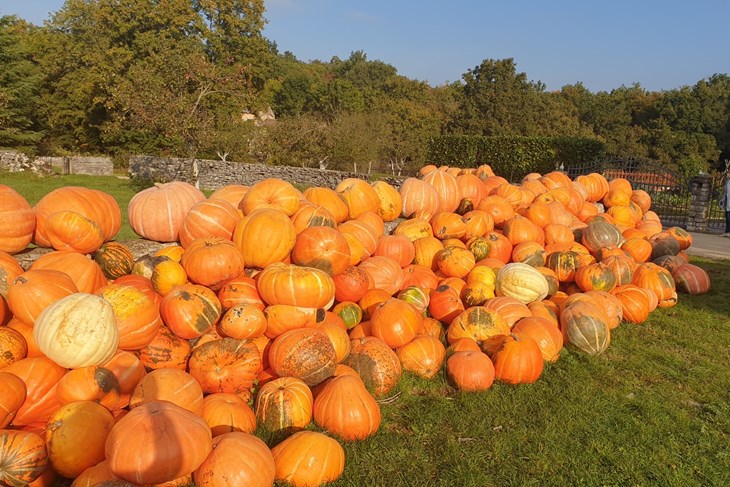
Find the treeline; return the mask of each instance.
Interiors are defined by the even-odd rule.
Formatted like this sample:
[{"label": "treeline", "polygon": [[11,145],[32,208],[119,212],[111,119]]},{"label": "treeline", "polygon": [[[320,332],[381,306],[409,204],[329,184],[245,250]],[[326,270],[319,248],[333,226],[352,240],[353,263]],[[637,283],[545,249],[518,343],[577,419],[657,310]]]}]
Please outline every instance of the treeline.
[{"label": "treeline", "polygon": [[288,52],[280,53],[275,43],[261,34],[266,22],[264,0],[172,0],[164,2],[145,0],[70,0],[42,27],[14,17],[0,17],[0,146],[43,155],[108,154],[124,165],[129,154],[142,154],[206,158],[352,170],[406,173],[433,161],[432,142],[443,136],[519,136],[591,139],[603,145],[605,157],[654,159],[689,174],[715,168],[730,155],[730,76],[717,73],[692,85],[661,92],[650,92],[637,85],[593,93],[579,83],[552,92],[518,71],[513,59],[486,59],[463,74],[461,81],[436,87],[398,75],[396,68],[357,51],[345,59],[303,62]]}]

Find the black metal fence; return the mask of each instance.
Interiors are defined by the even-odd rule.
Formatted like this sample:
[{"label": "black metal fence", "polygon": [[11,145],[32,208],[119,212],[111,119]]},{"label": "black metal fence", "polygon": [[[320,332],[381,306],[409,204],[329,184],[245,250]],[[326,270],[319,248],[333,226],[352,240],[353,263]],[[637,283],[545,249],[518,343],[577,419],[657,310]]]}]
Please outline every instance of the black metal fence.
[{"label": "black metal fence", "polygon": [[645,190],[652,198],[652,210],[658,214],[665,226],[676,226],[685,227],[691,209],[692,197],[689,179],[656,162],[631,159],[626,160],[614,160],[602,161],[574,167],[564,168],[572,179],[581,174],[599,173],[608,179],[624,178],[631,182],[633,188]]},{"label": "black metal fence", "polygon": [[710,185],[710,196],[708,206],[708,231],[723,232],[725,231],[725,213],[719,204],[725,181],[725,177],[723,173],[714,173],[712,177]]}]

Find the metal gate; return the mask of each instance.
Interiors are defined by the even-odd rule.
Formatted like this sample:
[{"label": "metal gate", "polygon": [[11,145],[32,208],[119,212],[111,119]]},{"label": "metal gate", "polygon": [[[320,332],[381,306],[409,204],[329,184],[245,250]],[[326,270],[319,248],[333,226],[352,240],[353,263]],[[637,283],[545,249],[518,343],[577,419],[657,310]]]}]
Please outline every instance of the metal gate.
[{"label": "metal gate", "polygon": [[617,178],[624,178],[631,182],[633,188],[645,190],[652,198],[651,210],[657,213],[664,226],[677,226],[686,228],[691,206],[691,193],[689,180],[663,165],[655,162],[632,159],[622,160],[598,161],[584,165],[564,168],[572,179],[581,174],[600,173],[609,180]]},{"label": "metal gate", "polygon": [[724,173],[715,173],[712,177],[710,185],[710,195],[708,207],[708,232],[725,232],[725,211],[720,207],[719,202],[722,195],[723,188],[725,181]]}]

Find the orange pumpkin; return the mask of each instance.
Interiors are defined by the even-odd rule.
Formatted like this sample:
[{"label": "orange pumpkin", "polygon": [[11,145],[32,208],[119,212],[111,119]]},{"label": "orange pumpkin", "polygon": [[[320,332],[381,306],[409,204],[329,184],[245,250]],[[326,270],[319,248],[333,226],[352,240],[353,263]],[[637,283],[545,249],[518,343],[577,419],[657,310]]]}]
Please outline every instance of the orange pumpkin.
[{"label": "orange pumpkin", "polygon": [[350,219],[354,219],[364,212],[370,211],[377,214],[380,206],[380,200],[377,193],[368,182],[362,179],[354,178],[346,178],[335,187],[335,191],[342,196],[346,203],[348,208],[348,215]]},{"label": "orange pumpkin", "polygon": [[42,475],[48,463],[48,454],[43,438],[34,432],[9,430],[0,430],[0,458],[2,462],[0,466],[0,484],[11,486],[23,486],[28,485]]},{"label": "orange pumpkin", "polygon": [[237,277],[244,272],[244,257],[240,250],[232,241],[219,237],[212,237],[200,238],[188,243],[180,262],[191,282],[205,286],[213,290],[218,290],[225,281]]},{"label": "orange pumpkin", "polygon": [[326,272],[332,276],[342,273],[350,265],[350,249],[344,236],[337,229],[321,226],[307,228],[297,235],[296,240],[291,252],[291,262],[299,266],[316,268]]},{"label": "orange pumpkin", "polygon": [[330,212],[337,224],[344,222],[348,217],[349,209],[347,203],[342,196],[335,191],[329,188],[319,187],[308,187],[303,193],[306,199],[315,205],[320,206]]},{"label": "orange pumpkin", "polygon": [[216,339],[194,348],[189,359],[188,366],[190,374],[196,379],[206,394],[219,393],[239,394],[244,396],[248,395],[256,377],[261,368],[261,356],[256,346],[248,341],[229,338]]},{"label": "orange pumpkin", "polygon": [[179,240],[183,248],[187,248],[194,240],[201,238],[216,237],[231,241],[236,224],[241,218],[236,208],[226,201],[219,199],[209,199],[200,201],[193,205],[185,217],[179,231]]},{"label": "orange pumpkin", "polygon": [[95,293],[102,287],[107,284],[107,280],[98,264],[88,257],[77,252],[69,251],[55,251],[43,255],[33,262],[28,270],[38,270],[45,269],[61,271],[69,275],[75,284],[79,292],[90,293]]},{"label": "orange pumpkin", "polygon": [[511,334],[505,338],[494,353],[493,358],[495,373],[495,377],[501,381],[511,384],[534,383],[542,373],[544,367],[541,349],[535,341],[530,337]]},{"label": "orange pumpkin", "polygon": [[456,178],[450,174],[444,171],[433,171],[423,176],[422,180],[433,187],[438,195],[438,207],[437,211],[446,212],[455,212],[459,205],[461,197]]},{"label": "orange pumpkin", "polygon": [[375,309],[370,315],[370,319],[373,337],[374,336],[382,340],[391,348],[396,348],[405,345],[416,337],[421,326],[422,316],[414,306],[400,299],[391,298],[375,308]]},{"label": "orange pumpkin", "polygon": [[311,308],[329,308],[334,301],[335,289],[334,281],[330,275],[319,269],[280,263],[275,263],[268,266],[256,276],[257,287],[259,294],[264,302],[270,304],[283,304]]},{"label": "orange pumpkin", "polygon": [[63,210],[52,213],[45,218],[45,227],[46,237],[53,248],[57,250],[62,250],[75,251],[83,254],[92,253],[101,247],[104,242],[104,236],[102,228],[94,221],[79,213],[72,211]]},{"label": "orange pumpkin", "polygon": [[60,407],[56,392],[59,380],[66,374],[67,370],[44,356],[21,359],[5,367],[1,371],[13,374],[23,380],[26,386],[26,396],[24,402],[17,411],[11,424],[15,426],[21,426],[48,421],[48,417]]},{"label": "orange pumpkin", "polygon": [[313,204],[302,204],[295,214],[291,218],[293,224],[297,235],[309,227],[318,227],[322,226],[326,227],[335,228],[337,224],[335,218],[330,211],[323,207]]},{"label": "orange pumpkin", "polygon": [[17,253],[25,249],[31,241],[36,224],[36,219],[34,211],[22,195],[9,186],[0,184],[0,252],[5,252],[11,254]]},{"label": "orange pumpkin", "polygon": [[336,440],[321,433],[310,431],[299,431],[272,448],[275,466],[275,479],[292,485],[313,486],[335,481],[341,476],[344,469],[345,457],[343,448]]},{"label": "orange pumpkin", "polygon": [[113,283],[99,290],[98,295],[104,298],[112,305],[119,334],[119,349],[135,350],[144,347],[152,341],[162,323],[162,321],[158,307],[150,296],[143,291],[133,286]]},{"label": "orange pumpkin", "polygon": [[78,401],[93,401],[107,409],[112,410],[118,407],[121,394],[121,387],[117,378],[110,370],[99,366],[88,366],[74,369],[65,374],[58,383],[56,394],[60,403],[64,405]]},{"label": "orange pumpkin", "polygon": [[429,221],[439,210],[439,196],[435,188],[426,182],[420,179],[411,177],[405,179],[401,185],[400,192],[402,203],[402,216],[408,219],[414,218]]},{"label": "orange pumpkin", "polygon": [[[268,446],[256,436],[242,432],[232,432],[213,438],[212,451],[192,476],[197,487],[222,487],[226,485],[265,486],[273,485],[275,476],[275,466],[273,456]],[[246,459],[242,463],[241,459]]]},{"label": "orange pumpkin", "polygon": [[227,310],[235,306],[251,305],[261,310],[265,309],[265,305],[261,299],[256,286],[256,281],[252,278],[244,276],[238,276],[223,283],[218,291],[217,295],[223,310]]},{"label": "orange pumpkin", "polygon": [[[446,354],[446,350],[442,342],[438,337],[427,335],[419,335],[408,343],[396,349],[396,353],[401,363],[403,369],[412,372],[421,377],[428,379],[433,379],[440,370],[443,364]],[[438,329],[442,329],[439,323]]]},{"label": "orange pumpkin", "polygon": [[459,390],[468,391],[481,391],[489,389],[493,383],[495,375],[493,363],[488,356],[477,349],[473,350],[456,351],[450,355],[446,362],[446,370],[448,382]]},{"label": "orange pumpkin", "polygon": [[0,398],[0,429],[6,428],[13,420],[17,412],[26,400],[27,389],[24,381],[20,378],[12,373],[0,371],[0,389],[4,392]]},{"label": "orange pumpkin", "polygon": [[[296,231],[292,222],[285,212],[276,209],[266,208],[261,208],[250,213],[236,225],[233,235],[233,241],[242,252],[244,261],[247,267],[263,268],[270,264],[283,261],[289,254],[294,246],[296,238]],[[267,241],[266,247],[261,245],[261,241]]]},{"label": "orange pumpkin", "polygon": [[284,435],[289,435],[297,431],[301,431],[308,426],[312,419],[313,397],[309,386],[302,380],[292,377],[281,377],[265,383],[259,391],[254,406],[257,423],[269,432]]},{"label": "orange pumpkin", "polygon": [[137,234],[146,239],[161,242],[173,242],[178,240],[180,230],[187,214],[196,203],[205,200],[204,194],[192,185],[179,181],[167,183],[159,183],[136,194],[130,201],[128,208],[128,216],[130,225]]},{"label": "orange pumpkin", "polygon": [[381,397],[389,393],[397,384],[402,374],[402,368],[396,353],[382,340],[372,335],[360,338],[352,338],[351,343],[351,351],[343,363],[356,371],[369,391],[376,397]]},{"label": "orange pumpkin", "polygon": [[130,410],[152,403],[160,401],[167,401],[187,410],[196,415],[201,414],[203,402],[203,392],[201,386],[192,375],[180,369],[166,368],[151,371],[141,378],[131,396],[129,406]]},{"label": "orange pumpkin", "polygon": [[160,314],[164,323],[169,327],[172,332],[182,338],[191,339],[201,336],[211,329],[221,316],[222,308],[219,300],[214,292],[203,286],[192,284],[185,284],[175,288],[164,297],[160,304]]},{"label": "orange pumpkin", "polygon": [[262,209],[272,209],[280,211],[290,217],[299,209],[301,193],[289,182],[276,178],[267,178],[256,183],[249,188],[243,197],[239,205],[244,215],[248,215],[257,210]]},{"label": "orange pumpkin", "polygon": [[162,325],[158,330],[151,342],[135,352],[146,369],[153,370],[167,368],[175,368],[183,370],[187,369],[188,358],[191,352],[191,346],[188,340],[180,337],[171,331],[169,327]]},{"label": "orange pumpkin", "polygon": [[235,208],[238,208],[238,206],[243,197],[250,187],[248,186],[237,184],[229,184],[220,188],[211,194],[208,199],[211,200],[222,200],[227,202]]},{"label": "orange pumpkin", "polygon": [[326,334],[319,330],[311,328],[298,328],[283,333],[274,340],[268,353],[269,363],[274,373],[281,377],[295,377],[302,380],[308,385],[316,385],[333,374],[336,366],[336,353],[334,347]]},{"label": "orange pumpkin", "polygon": [[256,416],[254,412],[244,399],[240,396],[234,394],[222,393],[208,394],[204,399],[201,414],[201,416],[210,428],[214,438],[224,434],[234,432],[253,433],[256,428]]},{"label": "orange pumpkin", "polygon": [[346,441],[363,440],[376,433],[381,423],[381,414],[379,405],[367,390],[360,378],[344,374],[328,380],[319,391],[313,405],[313,416],[316,423],[321,427]]},{"label": "orange pumpkin", "polygon": [[405,280],[405,275],[398,262],[389,257],[381,256],[373,256],[360,263],[359,267],[363,269],[369,275],[372,280],[374,287],[383,290],[390,295],[394,295],[397,291],[401,289]]}]

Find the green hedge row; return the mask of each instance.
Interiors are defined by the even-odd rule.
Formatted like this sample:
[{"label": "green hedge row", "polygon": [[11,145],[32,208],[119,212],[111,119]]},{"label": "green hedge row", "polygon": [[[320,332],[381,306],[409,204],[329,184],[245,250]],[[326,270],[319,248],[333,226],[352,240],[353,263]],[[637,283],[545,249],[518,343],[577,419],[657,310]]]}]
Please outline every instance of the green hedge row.
[{"label": "green hedge row", "polygon": [[482,164],[489,164],[495,172],[511,181],[517,181],[530,172],[546,173],[556,169],[562,164],[565,169],[590,163],[605,157],[605,145],[598,140],[572,137],[480,136],[439,136],[429,140],[428,161],[433,164],[457,167],[476,167]]}]

